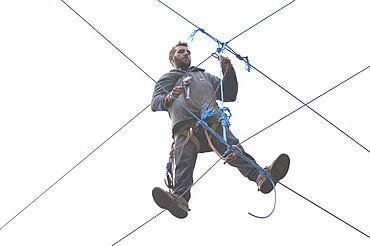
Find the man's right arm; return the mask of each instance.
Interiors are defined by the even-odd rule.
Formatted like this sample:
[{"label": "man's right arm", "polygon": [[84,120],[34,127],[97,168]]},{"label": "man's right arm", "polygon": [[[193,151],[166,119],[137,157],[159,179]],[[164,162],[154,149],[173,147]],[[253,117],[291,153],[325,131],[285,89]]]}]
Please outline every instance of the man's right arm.
[{"label": "man's right arm", "polygon": [[151,108],[153,112],[160,111],[164,111],[167,109],[163,107],[165,105],[164,101],[166,96],[166,94],[159,94],[152,97],[151,105]]},{"label": "man's right arm", "polygon": [[[151,103],[151,107],[152,111],[167,111],[168,107],[169,107],[171,102],[175,100],[170,96],[162,89],[164,88],[169,92],[175,97],[177,98],[183,91],[183,87],[181,86],[175,86],[175,84],[181,75],[180,76],[173,73],[168,73],[164,75],[158,80],[158,83],[155,87]],[[158,85],[159,83],[161,86]]]}]

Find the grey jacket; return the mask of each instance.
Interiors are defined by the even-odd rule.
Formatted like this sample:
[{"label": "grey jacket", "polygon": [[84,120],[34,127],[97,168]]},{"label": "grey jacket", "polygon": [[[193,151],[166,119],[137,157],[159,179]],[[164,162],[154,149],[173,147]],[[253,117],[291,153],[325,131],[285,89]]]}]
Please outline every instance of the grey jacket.
[{"label": "grey jacket", "polygon": [[[206,103],[215,109],[216,114],[207,118],[207,120],[218,121],[221,115],[216,99],[221,101],[221,94],[220,89],[216,92],[216,96],[212,99],[219,83],[220,83],[220,79],[215,76],[205,72],[205,70],[197,68],[190,68],[189,70],[194,69],[187,75],[191,75],[190,85],[184,87],[189,91],[190,86],[190,93],[185,92],[180,95],[177,99],[182,105],[175,101],[165,106],[165,98],[167,94],[160,86],[156,85],[154,89],[151,105],[152,111],[167,111],[172,121],[172,126],[174,130],[185,123],[194,118],[183,106],[187,108],[195,115],[200,118],[201,107]],[[162,86],[170,93],[174,86],[183,86],[184,84],[183,80],[187,72],[181,69],[177,69],[165,74],[157,81]],[[235,72],[236,71],[232,70],[227,72],[223,80],[224,101],[227,102],[235,101],[237,96],[238,88],[238,84]],[[189,98],[186,97],[190,94]]]}]

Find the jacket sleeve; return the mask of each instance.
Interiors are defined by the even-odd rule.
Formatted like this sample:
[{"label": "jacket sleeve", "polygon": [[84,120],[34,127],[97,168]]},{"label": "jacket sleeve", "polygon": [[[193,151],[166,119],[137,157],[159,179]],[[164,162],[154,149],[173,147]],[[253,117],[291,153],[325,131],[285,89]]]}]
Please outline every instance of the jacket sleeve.
[{"label": "jacket sleeve", "polygon": [[165,111],[168,109],[165,106],[165,100],[166,94],[159,94],[157,95],[152,97],[151,106],[151,108],[153,112],[160,111]]},{"label": "jacket sleeve", "polygon": [[167,94],[168,93],[162,89],[164,88],[169,92],[171,92],[177,81],[179,76],[174,73],[167,73],[160,78],[154,89],[154,92],[152,97],[151,106],[152,111],[167,111],[169,105],[165,105],[165,98]]},{"label": "jacket sleeve", "polygon": [[[238,92],[238,83],[235,71],[234,69],[230,70],[225,74],[225,75],[222,82],[223,82],[224,101],[227,102],[232,102],[236,100]],[[217,100],[221,100],[221,88],[219,88],[219,89],[217,92]]]}]

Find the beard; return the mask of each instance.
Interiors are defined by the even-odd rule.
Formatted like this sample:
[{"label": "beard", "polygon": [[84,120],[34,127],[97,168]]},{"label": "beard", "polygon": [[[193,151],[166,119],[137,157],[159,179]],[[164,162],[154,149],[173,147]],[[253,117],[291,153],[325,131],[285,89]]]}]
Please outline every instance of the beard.
[{"label": "beard", "polygon": [[177,67],[185,70],[189,68],[191,63],[190,60],[190,58],[188,58],[188,62],[185,62],[180,59],[176,57],[174,57],[174,61]]}]

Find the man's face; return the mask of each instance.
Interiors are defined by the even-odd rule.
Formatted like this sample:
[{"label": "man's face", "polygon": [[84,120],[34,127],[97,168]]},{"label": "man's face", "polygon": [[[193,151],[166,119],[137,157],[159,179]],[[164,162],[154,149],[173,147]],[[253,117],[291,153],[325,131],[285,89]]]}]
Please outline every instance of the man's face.
[{"label": "man's face", "polygon": [[174,48],[177,50],[173,56],[170,56],[170,60],[172,64],[173,64],[175,69],[181,68],[183,69],[187,69],[190,67],[191,61],[191,53],[187,46],[179,46]]}]

